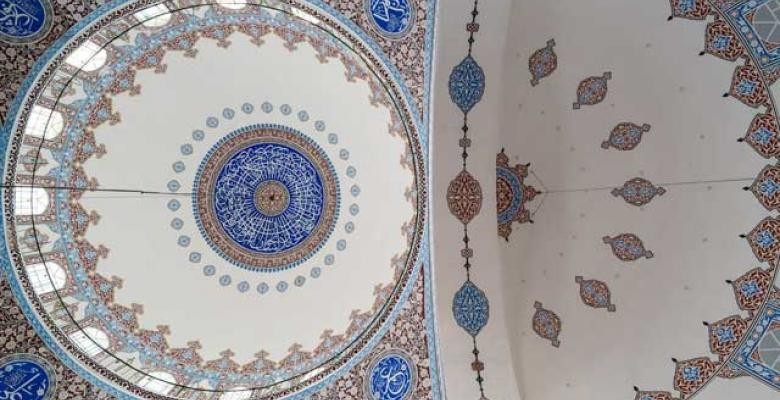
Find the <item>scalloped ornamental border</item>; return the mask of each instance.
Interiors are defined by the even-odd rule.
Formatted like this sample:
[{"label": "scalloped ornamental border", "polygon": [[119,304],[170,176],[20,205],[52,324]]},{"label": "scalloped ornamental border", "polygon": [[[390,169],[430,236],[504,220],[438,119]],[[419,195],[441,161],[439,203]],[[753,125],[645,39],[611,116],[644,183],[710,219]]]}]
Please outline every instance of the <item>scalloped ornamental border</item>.
[{"label": "scalloped ornamental border", "polygon": [[[722,364],[718,366],[712,376],[695,391],[688,396],[688,399],[693,399],[699,395],[718,377],[718,373],[726,367],[737,354],[739,348],[750,336],[746,334],[738,343],[730,355],[726,358]],[[759,65],[754,58],[753,54],[749,51],[747,46],[745,46],[746,54],[747,59],[754,64],[759,73],[760,78],[766,88],[770,104],[771,104],[770,110],[774,113],[775,119],[778,119],[778,107],[771,89],[772,85],[768,85],[763,69]],[[730,29],[737,33],[736,28],[724,14],[722,10],[714,4],[712,0],[704,0],[711,8],[713,13],[718,15],[728,24]],[[775,261],[772,280],[774,286],[780,277],[780,262]],[[768,293],[761,306],[756,311],[756,316],[764,312],[768,305],[771,298],[771,293]],[[747,332],[752,332],[758,324],[758,318],[756,317],[749,326]],[[746,44],[741,40],[742,36],[738,34],[737,37],[742,46]],[[697,22],[695,21],[687,20],[686,22]],[[735,62],[726,62],[730,64],[735,64]],[[773,262],[767,262],[771,266]],[[706,34],[706,23],[704,29]],[[756,380],[762,383],[762,381]]]},{"label": "scalloped ornamental border", "polygon": [[[319,382],[289,397],[291,399],[301,399],[322,388],[347,372],[368,355],[384,336],[400,312],[403,305],[407,300],[421,268],[423,269],[425,300],[429,307],[425,308],[428,334],[431,339],[429,343],[429,356],[431,360],[432,390],[435,399],[442,398],[442,382],[440,360],[438,356],[438,340],[434,299],[433,276],[430,248],[431,220],[430,211],[427,207],[429,221],[423,227],[417,263],[410,272],[411,276],[396,305],[385,322],[366,346],[340,368]],[[412,113],[413,122],[419,133],[422,162],[430,179],[430,140],[429,135],[430,119],[434,32],[437,0],[426,0],[428,7],[424,57],[425,88],[424,101],[425,112],[422,120],[406,84],[396,66],[391,62],[372,38],[353,22],[322,0],[308,0],[308,3],[317,7],[348,29],[370,49],[388,71],[402,92],[404,99]],[[0,130],[0,153],[7,156],[10,135],[20,108],[36,79],[63,47],[88,26],[120,6],[130,4],[134,0],[111,0],[80,20],[65,32],[41,54],[25,78],[6,115],[6,122]],[[121,399],[133,400],[133,396],[110,384],[93,374],[58,346],[50,333],[37,320],[16,279],[8,279],[15,297],[22,300],[20,305],[29,322],[50,349],[61,362],[97,387]],[[14,273],[6,241],[0,242],[0,267],[7,278],[13,277]],[[5,175],[5,164],[0,164],[0,177]],[[3,217],[0,224],[5,240],[5,222]],[[431,189],[426,195],[429,206],[432,199]],[[291,0],[293,4],[306,3],[299,0]]]}]

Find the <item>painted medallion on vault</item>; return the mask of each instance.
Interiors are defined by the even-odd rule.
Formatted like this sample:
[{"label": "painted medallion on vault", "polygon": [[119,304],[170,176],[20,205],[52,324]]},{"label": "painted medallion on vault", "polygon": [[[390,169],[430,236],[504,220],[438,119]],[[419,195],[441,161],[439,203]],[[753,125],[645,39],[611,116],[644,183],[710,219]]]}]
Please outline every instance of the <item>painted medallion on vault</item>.
[{"label": "painted medallion on vault", "polygon": [[554,50],[555,43],[555,39],[550,39],[543,48],[536,50],[529,59],[528,64],[529,72],[532,74],[531,85],[535,86],[539,84],[541,80],[549,76],[557,69],[558,63],[557,55]]},{"label": "painted medallion on vault", "polygon": [[32,43],[42,38],[48,34],[52,26],[53,11],[50,0],[0,0],[0,41],[15,44],[23,44]]},{"label": "painted medallion on vault", "polygon": [[534,307],[536,310],[532,318],[532,328],[536,334],[542,338],[550,341],[552,346],[559,347],[560,343],[559,336],[562,330],[562,322],[559,316],[554,312],[543,307],[542,303],[538,301],[534,303]]},{"label": "painted medallion on vault", "polygon": [[48,400],[52,398],[56,388],[56,374],[48,362],[37,356],[30,354],[14,354],[0,359],[0,399],[17,400]]},{"label": "painted medallion on vault", "polygon": [[650,203],[655,197],[664,195],[667,191],[662,187],[653,185],[650,181],[640,177],[635,177],[625,182],[622,187],[613,189],[611,194],[616,197],[622,197],[625,202],[639,207]]},{"label": "painted medallion on vault", "polygon": [[417,373],[415,366],[409,355],[402,351],[397,349],[393,349],[382,353],[373,360],[366,371],[367,375],[365,378],[365,391],[369,400],[406,400],[411,398],[413,389],[416,385]]},{"label": "painted medallion on vault", "polygon": [[509,166],[509,158],[503,150],[496,156],[496,187],[498,230],[498,235],[508,241],[512,231],[512,224],[516,222],[521,224],[532,221],[530,211],[526,208],[526,204],[534,199],[540,193],[533,187],[525,184],[525,180],[528,176],[528,165],[518,164],[513,167]]},{"label": "painted medallion on vault", "polygon": [[247,269],[272,270],[294,266],[308,258],[321,247],[332,231],[335,224],[339,200],[339,190],[334,169],[328,158],[315,142],[296,130],[282,126],[259,125],[243,128],[224,137],[209,151],[196,176],[194,187],[194,208],[201,232],[214,250],[232,263]]},{"label": "painted medallion on vault", "polygon": [[407,34],[411,29],[414,23],[415,13],[415,7],[414,0],[363,0],[365,5],[365,10],[367,17],[375,28],[383,35],[392,38],[399,38]]},{"label": "painted medallion on vault", "polygon": [[641,258],[653,258],[654,256],[653,252],[646,249],[642,240],[636,235],[632,233],[623,233],[613,237],[605,236],[602,239],[604,243],[610,246],[613,253],[619,260],[627,262],[635,261]]},{"label": "painted medallion on vault", "polygon": [[608,82],[612,77],[612,73],[608,71],[599,76],[591,76],[581,81],[578,86],[576,92],[576,96],[577,100],[573,103],[573,109],[580,109],[583,105],[592,106],[602,102],[606,97],[608,93]]}]

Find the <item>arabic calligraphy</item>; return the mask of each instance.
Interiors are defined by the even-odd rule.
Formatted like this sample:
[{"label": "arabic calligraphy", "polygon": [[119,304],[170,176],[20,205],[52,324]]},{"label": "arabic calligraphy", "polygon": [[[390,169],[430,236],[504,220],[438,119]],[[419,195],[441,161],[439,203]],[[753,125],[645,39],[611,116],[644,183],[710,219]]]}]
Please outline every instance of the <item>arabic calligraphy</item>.
[{"label": "arabic calligraphy", "polygon": [[0,400],[42,400],[50,398],[53,391],[53,372],[46,362],[38,357],[28,354],[17,354],[0,360]]},{"label": "arabic calligraphy", "polygon": [[374,26],[379,29],[382,33],[392,37],[397,37],[402,36],[408,32],[413,24],[414,16],[414,8],[412,5],[412,0],[365,0],[367,13]]},{"label": "arabic calligraphy", "polygon": [[415,370],[408,356],[396,351],[386,353],[375,360],[371,367],[368,384],[372,398],[376,400],[403,400],[408,398],[412,391],[416,378]]},{"label": "arabic calligraphy", "polygon": [[46,34],[51,24],[51,6],[48,0],[0,0],[0,38],[13,42],[35,40]]}]

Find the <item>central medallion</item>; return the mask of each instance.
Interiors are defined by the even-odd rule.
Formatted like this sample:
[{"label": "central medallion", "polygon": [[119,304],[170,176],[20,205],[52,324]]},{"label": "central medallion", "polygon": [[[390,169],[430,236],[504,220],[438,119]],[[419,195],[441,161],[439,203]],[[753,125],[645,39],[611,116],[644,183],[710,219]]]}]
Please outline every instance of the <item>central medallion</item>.
[{"label": "central medallion", "polygon": [[289,192],[283,183],[276,181],[267,181],[260,184],[256,192],[255,198],[256,206],[260,212],[268,216],[275,216],[284,212],[289,205]]},{"label": "central medallion", "polygon": [[333,166],[324,151],[309,137],[291,128],[277,125],[252,125],[230,133],[214,145],[200,165],[194,184],[194,213],[200,229],[205,239],[216,252],[232,263],[243,268],[260,271],[277,271],[295,266],[305,261],[324,245],[333,230],[338,213],[339,194],[338,181]]}]

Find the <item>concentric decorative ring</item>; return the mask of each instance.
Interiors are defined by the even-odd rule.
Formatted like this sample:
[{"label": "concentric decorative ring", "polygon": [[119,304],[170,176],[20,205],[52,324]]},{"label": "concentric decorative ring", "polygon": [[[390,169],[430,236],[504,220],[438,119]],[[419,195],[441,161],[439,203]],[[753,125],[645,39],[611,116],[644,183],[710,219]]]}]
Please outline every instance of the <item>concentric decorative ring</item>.
[{"label": "concentric decorative ring", "polygon": [[25,353],[19,353],[0,358],[0,394],[6,394],[2,398],[26,400],[47,400],[53,398],[57,384],[55,371],[47,361],[36,355]]},{"label": "concentric decorative ring", "polygon": [[417,368],[409,355],[405,352],[399,349],[391,349],[377,355],[366,370],[367,374],[364,380],[364,388],[367,398],[373,400],[405,400],[410,399],[413,393],[413,389],[417,384]]},{"label": "concentric decorative ring", "polygon": [[193,206],[196,220],[205,239],[214,250],[233,264],[250,270],[263,271],[275,271],[296,266],[312,256],[328,239],[336,223],[340,193],[335,170],[323,150],[304,134],[289,127],[267,124],[244,127],[228,135],[214,145],[203,160],[195,177]]}]

